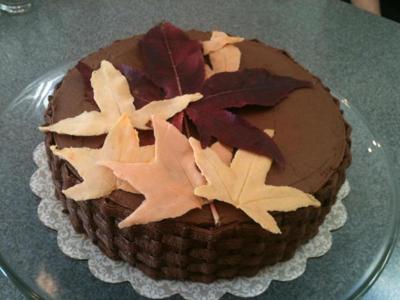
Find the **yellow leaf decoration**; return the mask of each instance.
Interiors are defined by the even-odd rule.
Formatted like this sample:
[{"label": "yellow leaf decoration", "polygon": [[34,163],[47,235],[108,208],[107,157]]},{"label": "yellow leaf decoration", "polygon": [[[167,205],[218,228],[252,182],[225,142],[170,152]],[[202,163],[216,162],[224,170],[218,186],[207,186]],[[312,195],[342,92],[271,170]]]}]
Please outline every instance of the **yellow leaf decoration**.
[{"label": "yellow leaf decoration", "polygon": [[204,55],[208,55],[209,53],[214,52],[221,49],[226,45],[242,42],[244,39],[240,37],[236,37],[228,36],[226,33],[218,31],[213,31],[211,37],[209,41],[205,41],[202,43],[203,47],[203,53]]},{"label": "yellow leaf decoration", "polygon": [[82,182],[62,191],[67,197],[77,201],[100,198],[109,194],[116,189],[121,189],[130,192],[137,192],[128,183],[115,177],[112,171],[107,168],[96,164],[100,160],[111,160],[123,162],[143,162],[150,161],[154,156],[154,145],[140,147],[137,133],[131,124],[128,116],[125,113],[117,122],[107,136],[101,149],[81,148],[68,148],[58,149],[54,146],[50,147],[54,154],[69,162],[77,171],[83,180]]},{"label": "yellow leaf decoration", "polygon": [[207,181],[206,185],[196,187],[194,193],[198,196],[211,200],[215,199],[229,203],[245,212],[251,218],[265,229],[275,234],[281,232],[275,220],[268,212],[273,211],[293,211],[299,208],[309,206],[319,207],[320,203],[311,195],[305,193],[298,189],[286,186],[273,186],[265,184],[267,174],[271,166],[272,162],[269,158],[239,149],[236,153],[230,165],[224,163],[214,151],[210,148],[202,149],[199,142],[193,138],[189,138],[189,142],[193,148],[196,163]]},{"label": "yellow leaf decoration", "polygon": [[152,124],[154,129],[155,141],[155,156],[153,160],[147,163],[125,163],[108,160],[99,163],[111,169],[118,178],[126,181],[144,195],[145,199],[137,209],[128,217],[118,224],[120,228],[127,227],[136,224],[145,224],[162,220],[168,218],[176,218],[195,208],[200,208],[206,201],[195,195],[193,191],[195,187],[204,184],[205,182],[203,177],[196,167],[193,152],[186,137],[177,129],[171,124],[156,116],[152,116]]},{"label": "yellow leaf decoration", "polygon": [[157,115],[157,117],[166,120],[172,117],[178,112],[183,110],[192,102],[199,100],[203,97],[199,92],[194,94],[187,94],[170,99],[150,102],[150,103],[138,110],[133,112],[130,117],[132,124],[135,128],[151,130],[152,128],[146,125],[151,119],[151,115]]},{"label": "yellow leaf decoration", "polygon": [[232,159],[233,154],[232,153],[232,148],[229,147],[219,142],[214,142],[216,143],[212,144],[210,148],[215,152],[216,152],[219,157],[220,157],[221,161],[228,165],[229,165]]},{"label": "yellow leaf decoration", "polygon": [[231,37],[226,34],[227,33],[215,31],[212,33],[211,40],[203,42],[203,51],[204,55],[209,55],[209,57],[212,68],[207,65],[205,67],[206,75],[206,79],[217,73],[224,72],[233,72],[238,70],[240,66],[241,53],[239,49],[231,44],[243,41],[243,38],[237,37]]},{"label": "yellow leaf decoration", "polygon": [[42,132],[53,132],[77,136],[94,136],[108,133],[122,114],[124,113],[128,114],[133,126],[139,129],[151,129],[146,125],[150,121],[151,115],[160,114],[160,118],[166,119],[170,118],[187,107],[189,103],[202,99],[202,95],[198,93],[179,96],[168,100],[152,102],[138,110],[135,109],[133,96],[131,95],[129,85],[127,80],[110,62],[103,60],[99,69],[93,72],[91,79],[91,83],[94,91],[94,99],[100,110],[96,111],[84,112],[76,117],[67,118],[49,126],[39,127]]},{"label": "yellow leaf decoration", "polygon": [[219,50],[210,54],[210,61],[213,68],[212,70],[214,74],[222,72],[234,72],[239,70],[241,54],[240,50],[236,47],[231,45],[227,45]]}]

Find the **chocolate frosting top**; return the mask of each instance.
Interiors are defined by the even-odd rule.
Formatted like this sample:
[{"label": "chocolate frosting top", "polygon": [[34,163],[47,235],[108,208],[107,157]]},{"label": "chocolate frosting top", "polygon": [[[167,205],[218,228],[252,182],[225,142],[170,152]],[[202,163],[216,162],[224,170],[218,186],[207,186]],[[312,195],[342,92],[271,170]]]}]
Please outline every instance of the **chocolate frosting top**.
[{"label": "chocolate frosting top", "polygon": [[[295,187],[305,192],[313,194],[323,186],[342,162],[346,145],[346,136],[345,123],[338,105],[329,92],[316,77],[299,65],[284,51],[270,47],[255,40],[246,40],[237,44],[242,54],[240,68],[264,68],[273,73],[313,82],[313,87],[294,91],[281,103],[270,109],[255,107],[241,109],[239,113],[254,125],[262,129],[271,128],[275,130],[274,140],[280,149],[286,161],[285,169],[280,168],[274,164],[268,174],[266,182],[272,185],[285,185]],[[53,123],[68,117],[73,117],[85,111],[98,110],[96,104],[85,99],[85,89],[83,80],[77,69],[73,68],[66,75],[60,87],[56,92],[52,103],[53,117]],[[99,67],[101,60],[108,60],[117,66],[121,64],[127,64],[139,69],[144,69],[138,47],[138,41],[141,36],[135,36],[124,40],[120,40],[84,58],[83,62],[95,69]],[[58,147],[87,147],[98,148],[102,146],[105,136],[85,137],[77,137],[55,134],[55,140]],[[216,205],[221,217],[221,223],[225,224],[237,221],[249,221],[248,217],[241,211],[228,204],[216,201]],[[131,194],[121,191],[115,191],[108,198],[132,212],[143,200],[143,196]],[[193,210],[178,219],[178,221],[200,224],[213,224],[212,216],[207,206],[202,209]],[[192,39],[207,40],[211,34],[192,30],[187,33]]]}]

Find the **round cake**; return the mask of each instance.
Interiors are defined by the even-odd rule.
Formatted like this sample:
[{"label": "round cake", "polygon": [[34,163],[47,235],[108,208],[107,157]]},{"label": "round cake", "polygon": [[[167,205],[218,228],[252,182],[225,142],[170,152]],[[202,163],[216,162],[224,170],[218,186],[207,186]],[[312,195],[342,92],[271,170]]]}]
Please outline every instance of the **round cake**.
[{"label": "round cake", "polygon": [[[59,149],[71,147],[102,148],[106,135],[78,136],[46,132],[45,142],[57,198],[62,202],[75,230],[80,233],[84,233],[109,257],[116,260],[124,260],[154,279],[172,279],[211,282],[218,279],[240,276],[252,276],[265,266],[288,260],[293,256],[297,248],[315,236],[335,201],[339,189],[345,180],[345,172],[351,161],[350,146],[350,127],[343,118],[338,102],[320,80],[292,59],[284,50],[276,49],[256,40],[242,40],[233,44],[241,52],[239,70],[264,69],[275,75],[288,77],[310,83],[308,87],[291,91],[282,101],[271,107],[264,107],[252,105],[229,110],[260,129],[273,128],[273,140],[284,159],[284,165],[273,162],[265,183],[272,186],[288,186],[312,195],[320,202],[320,206],[305,206],[292,211],[270,211],[281,233],[268,231],[242,210],[230,204],[217,199],[198,208],[193,209],[178,217],[120,228],[118,224],[138,208],[146,200],[143,195],[118,189],[103,197],[77,201],[66,197],[63,191],[81,182],[83,177],[69,162],[54,154],[50,147],[55,146]],[[87,83],[81,70],[76,67],[69,70],[49,101],[45,116],[46,125],[54,124],[62,120],[75,117],[85,112],[98,111],[99,107],[88,93]],[[116,67],[126,65],[145,72],[145,60],[140,45],[143,35],[137,35],[123,40],[119,40],[82,59],[80,63],[95,71],[104,59]],[[212,33],[192,30],[185,33],[192,40],[201,42],[212,40]],[[153,189],[162,188],[163,182],[154,180]],[[218,223],[215,219],[215,211],[218,215]],[[206,65],[211,63],[205,58]]]}]

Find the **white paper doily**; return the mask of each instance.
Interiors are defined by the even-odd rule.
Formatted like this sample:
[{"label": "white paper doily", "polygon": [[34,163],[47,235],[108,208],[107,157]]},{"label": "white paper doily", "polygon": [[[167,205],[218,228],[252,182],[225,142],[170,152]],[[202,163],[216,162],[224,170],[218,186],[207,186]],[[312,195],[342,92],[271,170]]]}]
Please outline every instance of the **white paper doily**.
[{"label": "white paper doily", "polygon": [[331,232],[343,226],[347,218],[347,213],[342,201],[350,191],[350,187],[347,181],[342,186],[337,196],[337,200],[324,222],[320,227],[318,235],[297,250],[294,257],[288,261],[265,268],[252,278],[241,277],[230,280],[219,280],[210,284],[165,280],[156,281],[146,276],[142,272],[125,262],[111,260],[102,253],[85,235],[75,233],[67,215],[62,212],[63,207],[60,201],[56,199],[50,171],[48,167],[44,143],[40,143],[33,153],[34,160],[39,169],[31,176],[30,186],[34,194],[41,198],[38,208],[38,215],[41,221],[48,227],[58,232],[57,239],[58,245],[64,254],[76,259],[86,259],[91,273],[99,279],[106,282],[115,283],[129,281],[136,292],[150,298],[164,298],[175,294],[179,294],[186,299],[193,300],[205,299],[210,300],[218,299],[228,292],[234,295],[244,297],[252,297],[263,293],[268,287],[272,280],[287,281],[295,279],[305,272],[307,258],[323,256],[330,248],[332,243]]}]

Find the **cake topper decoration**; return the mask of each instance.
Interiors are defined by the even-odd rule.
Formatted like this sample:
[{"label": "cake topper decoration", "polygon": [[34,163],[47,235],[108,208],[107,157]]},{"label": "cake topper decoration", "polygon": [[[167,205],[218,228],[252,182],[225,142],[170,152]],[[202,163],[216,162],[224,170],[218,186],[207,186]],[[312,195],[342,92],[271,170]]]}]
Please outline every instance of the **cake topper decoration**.
[{"label": "cake topper decoration", "polygon": [[[268,211],[289,211],[309,205],[319,206],[319,202],[311,196],[291,187],[278,187],[265,185],[265,179],[273,160],[283,166],[284,158],[271,137],[239,116],[235,110],[249,105],[273,107],[297,89],[311,87],[310,83],[292,78],[273,74],[264,69],[251,69],[239,70],[240,52],[232,43],[242,41],[240,37],[231,37],[221,32],[214,32],[210,40],[203,43],[204,53],[211,55],[221,51],[212,62],[215,72],[224,71],[205,79],[205,66],[201,44],[189,38],[183,31],[169,23],[162,23],[149,31],[139,42],[144,62],[144,72],[123,64],[118,70],[109,61],[102,61],[99,69],[93,72],[90,79],[91,90],[88,85],[90,67],[81,62],[77,66],[85,82],[86,90],[93,93],[93,97],[100,111],[84,112],[77,116],[65,119],[39,129],[58,133],[85,136],[108,133],[102,149],[76,148],[52,149],[54,154],[68,161],[77,171],[84,181],[63,191],[66,196],[75,200],[85,200],[103,197],[117,189],[142,193],[146,198],[135,211],[118,225],[124,227],[178,217],[193,209],[208,203],[217,225],[219,216],[212,201],[216,199],[227,202],[241,209],[265,229],[275,233],[280,233],[278,226]],[[142,147],[136,129],[154,130],[155,145]],[[232,48],[239,52],[239,56],[233,54],[234,64],[217,61],[227,59]],[[187,139],[192,133],[190,128],[195,128],[200,142],[192,138]],[[238,149],[231,164],[232,148]],[[138,110],[134,104],[134,95],[138,95]],[[181,133],[184,123],[186,136]],[[162,183],[154,188],[154,182]],[[155,99],[160,94],[164,99]],[[215,140],[219,141],[209,148]],[[171,124],[165,121],[171,118]]]},{"label": "cake topper decoration", "polygon": [[244,40],[243,38],[234,36],[230,36],[225,33],[226,32],[217,31],[213,31],[211,35],[211,36],[210,40],[202,42],[204,55],[207,55],[213,52],[215,52],[225,47],[226,46],[241,42]]},{"label": "cake topper decoration", "polygon": [[122,228],[136,224],[144,224],[170,218],[178,217],[193,209],[201,207],[206,201],[193,193],[194,187],[204,184],[204,178],[196,167],[192,149],[186,137],[173,125],[155,116],[153,116],[152,123],[154,128],[155,140],[155,158],[149,162],[143,163],[126,163],[109,160],[100,162],[99,163],[111,169],[117,177],[127,181],[135,188],[145,196],[145,199],[139,207],[129,216],[118,225]]},{"label": "cake topper decoration", "polygon": [[49,131],[61,134],[66,134],[80,136],[87,136],[100,135],[108,132],[123,113],[127,113],[131,120],[132,124],[135,128],[146,129],[150,129],[147,124],[153,114],[159,114],[159,117],[167,119],[173,116],[178,112],[184,109],[191,102],[201,99],[202,95],[198,93],[185,95],[176,97],[167,101],[154,101],[136,110],[134,104],[134,99],[131,94],[127,80],[110,62],[103,60],[99,69],[93,72],[91,79],[91,84],[93,88],[94,99],[101,111],[96,111],[84,112],[80,115],[62,120],[54,124],[39,128],[44,132]]},{"label": "cake topper decoration", "polygon": [[[161,23],[149,31],[140,42],[141,53],[144,58],[144,63],[147,76],[157,85],[165,91],[167,98],[187,92],[198,91],[202,94],[206,93],[212,100],[203,99],[198,101],[199,105],[190,105],[183,111],[173,117],[173,124],[182,131],[183,124],[188,124],[187,117],[189,118],[198,132],[202,146],[210,146],[215,138],[225,144],[234,148],[243,149],[273,158],[280,165],[284,164],[283,156],[271,138],[261,130],[227,109],[249,105],[273,106],[280,102],[291,92],[297,89],[311,87],[310,83],[287,77],[274,75],[263,69],[253,69],[234,72],[229,73],[225,72],[217,74],[204,81],[204,62],[200,44],[196,41],[189,42],[189,38],[183,31],[169,23]],[[219,32],[219,38],[225,41],[218,44],[212,41],[205,47],[210,51],[228,43],[233,40],[222,36]],[[213,101],[218,102],[216,106],[199,104]],[[185,131],[190,131],[186,125]],[[233,98],[227,102],[227,98]]]},{"label": "cake topper decoration", "polygon": [[[205,77],[204,62],[201,45],[198,41],[190,39],[182,30],[167,22],[165,22],[150,29],[139,42],[139,46],[144,62],[144,68],[147,75],[155,84],[164,90],[166,98],[171,98],[176,96],[199,91]],[[184,123],[186,127],[186,131],[188,131],[188,127],[183,113],[179,113],[172,119],[172,123],[181,131]]]},{"label": "cake topper decoration", "polygon": [[[266,185],[265,181],[272,162],[270,158],[239,149],[230,164],[225,164],[211,148],[202,149],[199,142],[193,138],[189,138],[189,142],[193,149],[196,163],[207,181],[206,185],[196,187],[194,191],[196,195],[210,200],[215,199],[229,203],[245,212],[251,218],[265,229],[273,233],[282,233],[273,217],[269,212],[272,211],[293,211],[299,208],[309,206],[319,207],[320,203],[311,195],[305,193],[298,189],[286,186],[276,186]],[[272,135],[273,131],[268,131],[269,135]]]},{"label": "cake topper decoration", "polygon": [[189,106],[186,110],[188,116],[196,126],[199,132],[201,143],[203,147],[209,146],[212,142],[212,137],[227,145],[240,149],[246,150],[273,158],[282,166],[285,160],[279,149],[270,137],[264,134],[262,130],[254,126],[236,114],[226,109],[239,108],[249,105],[255,105],[268,107],[272,107],[277,104],[285,98],[294,90],[308,86],[308,82],[300,81],[289,77],[273,75],[264,69],[246,69],[241,71],[220,73],[213,76],[205,81],[201,91],[205,97],[202,100]]},{"label": "cake topper decoration", "polygon": [[139,46],[144,62],[144,68],[147,75],[155,84],[163,89],[166,94],[166,98],[171,98],[176,96],[199,91],[204,81],[204,62],[201,45],[198,41],[190,39],[182,30],[167,22],[164,22],[148,31],[139,42]]},{"label": "cake topper decoration", "polygon": [[243,41],[244,39],[240,37],[232,37],[223,32],[217,31],[213,31],[211,37],[209,41],[203,41],[203,54],[208,55],[212,68],[207,64],[205,65],[206,79],[217,73],[224,72],[233,72],[239,70],[240,64],[241,54],[240,50],[235,46],[231,44],[234,44]]},{"label": "cake topper decoration", "polygon": [[157,101],[161,99],[166,99],[164,91],[159,87],[154,84],[146,75],[142,70],[136,69],[126,64],[122,64],[117,67],[123,75],[127,78],[130,88],[132,95],[134,96],[135,106],[138,109],[153,101]]},{"label": "cake topper decoration", "polygon": [[94,199],[109,195],[114,190],[119,189],[130,192],[137,192],[128,183],[115,177],[113,173],[107,168],[96,164],[98,160],[103,160],[107,159],[116,161],[127,162],[143,162],[150,161],[154,156],[154,145],[139,147],[139,142],[136,130],[132,126],[126,113],[117,122],[106,137],[105,141],[101,149],[96,149],[82,147],[80,148],[68,148],[58,149],[54,146],[50,147],[54,154],[67,161],[76,169],[83,181],[69,188],[62,190],[67,197],[77,201],[82,200]]}]

